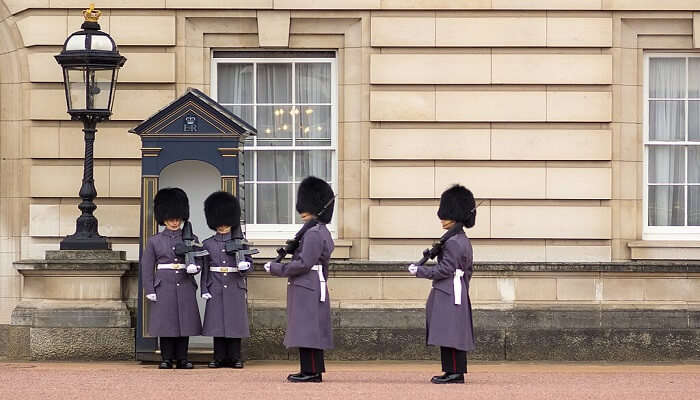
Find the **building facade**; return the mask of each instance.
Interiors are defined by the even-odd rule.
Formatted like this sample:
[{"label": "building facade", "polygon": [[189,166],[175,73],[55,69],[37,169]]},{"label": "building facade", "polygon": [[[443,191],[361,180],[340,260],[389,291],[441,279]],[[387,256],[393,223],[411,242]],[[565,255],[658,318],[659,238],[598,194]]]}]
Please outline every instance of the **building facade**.
[{"label": "building facade", "polygon": [[[408,263],[441,234],[435,213],[441,191],[455,182],[471,188],[478,200],[477,225],[469,231],[478,265],[471,289],[473,303],[498,343],[506,343],[492,310],[527,310],[541,320],[532,329],[565,328],[550,310],[584,310],[587,319],[570,327],[648,329],[643,325],[606,323],[605,309],[623,313],[633,309],[655,313],[655,326],[676,329],[688,344],[698,335],[700,298],[700,4],[693,0],[464,0],[239,0],[105,0],[96,4],[104,13],[99,23],[114,39],[128,60],[120,74],[112,121],[100,124],[95,145],[95,178],[100,231],[132,260],[138,260],[142,152],[139,138],[127,131],[194,86],[258,128],[258,136],[246,143],[244,176],[239,177],[245,197],[248,238],[268,255],[298,228],[293,205],[297,182],[310,173],[329,180],[339,195],[331,230],[336,238],[337,280],[329,286],[337,308],[347,310],[347,327],[382,327],[357,310],[419,310],[430,287],[427,281],[408,280],[394,262]],[[22,298],[22,279],[13,262],[41,258],[75,228],[83,151],[81,127],[67,115],[60,68],[54,60],[68,34],[79,29],[85,2],[70,0],[1,0],[0,13],[0,325],[9,325],[13,311]],[[285,282],[258,276],[251,277],[249,295],[252,308],[277,309],[283,306]],[[174,171],[164,182],[199,179],[196,172]],[[133,278],[124,295],[134,303]]]}]

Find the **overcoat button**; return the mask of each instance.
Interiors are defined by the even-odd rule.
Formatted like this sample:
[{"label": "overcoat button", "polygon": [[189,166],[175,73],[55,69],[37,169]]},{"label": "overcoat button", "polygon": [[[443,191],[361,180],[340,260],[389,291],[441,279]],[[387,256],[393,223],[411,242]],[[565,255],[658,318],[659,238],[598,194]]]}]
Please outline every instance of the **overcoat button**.
[{"label": "overcoat button", "polygon": [[179,282],[178,284],[175,285],[180,286]]},{"label": "overcoat button", "polygon": [[227,288],[227,285],[224,285],[224,288]]}]

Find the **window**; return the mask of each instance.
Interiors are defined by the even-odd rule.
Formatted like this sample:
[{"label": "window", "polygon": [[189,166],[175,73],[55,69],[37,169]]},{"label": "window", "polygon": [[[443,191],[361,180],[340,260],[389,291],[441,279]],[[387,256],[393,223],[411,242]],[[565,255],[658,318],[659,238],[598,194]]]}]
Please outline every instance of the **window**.
[{"label": "window", "polygon": [[337,140],[337,104],[335,58],[329,58],[327,52],[321,52],[326,57],[310,58],[303,56],[279,58],[290,53],[238,53],[222,52],[227,58],[214,56],[212,70],[212,93],[218,102],[257,128],[258,135],[245,141],[240,192],[245,202],[247,228],[248,235],[257,238],[273,238],[286,237],[302,223],[295,210],[296,193],[299,182],[307,176],[313,175],[328,181],[335,189],[337,178],[336,144]]},{"label": "window", "polygon": [[645,115],[644,128],[645,138],[644,177],[645,181],[644,206],[644,239],[682,239],[695,240],[700,239],[700,55],[668,54],[653,54],[645,56]]}]

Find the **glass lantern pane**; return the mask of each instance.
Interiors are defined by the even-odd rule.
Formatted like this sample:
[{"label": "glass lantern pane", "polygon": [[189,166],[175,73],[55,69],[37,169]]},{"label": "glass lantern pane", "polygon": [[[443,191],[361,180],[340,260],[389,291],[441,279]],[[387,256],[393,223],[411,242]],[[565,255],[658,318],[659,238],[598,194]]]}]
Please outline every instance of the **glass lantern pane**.
[{"label": "glass lantern pane", "polygon": [[90,86],[87,97],[88,109],[95,110],[109,110],[109,107],[111,98],[112,76],[113,71],[111,69],[107,70],[89,70],[89,78]]},{"label": "glass lantern pane", "polygon": [[73,51],[86,50],[86,35],[79,35],[77,34],[70,37],[66,43],[65,48],[66,51]]},{"label": "glass lantern pane", "polygon": [[101,35],[91,35],[91,50],[114,51],[114,47],[111,40],[107,36]]},{"label": "glass lantern pane", "polygon": [[111,97],[109,105],[109,110],[112,110],[114,103],[115,94],[116,90],[116,83],[118,80],[118,75],[119,69],[115,69],[113,73],[113,84],[111,87]]},{"label": "glass lantern pane", "polygon": [[69,110],[82,110],[86,109],[85,76],[85,72],[81,69],[65,69],[65,81],[67,93],[67,97],[69,102],[68,106]]}]

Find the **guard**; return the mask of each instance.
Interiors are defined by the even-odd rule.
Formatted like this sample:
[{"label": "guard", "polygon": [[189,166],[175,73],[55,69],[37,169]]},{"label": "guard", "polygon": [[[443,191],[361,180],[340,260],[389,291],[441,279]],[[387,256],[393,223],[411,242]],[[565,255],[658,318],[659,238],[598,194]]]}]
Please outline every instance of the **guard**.
[{"label": "guard", "polygon": [[[475,225],[476,211],[475,200],[471,191],[460,185],[454,185],[442,194],[437,215],[443,228],[447,231],[438,243],[424,252],[424,257],[416,265],[412,264],[408,267],[409,272],[417,277],[432,280],[432,288],[426,304],[426,317],[427,345],[440,346],[443,375],[433,377],[430,382],[438,384],[463,383],[467,365],[466,352],[475,350],[471,305],[469,297],[469,283],[473,270],[473,253],[470,241],[463,230],[464,227],[470,228]],[[435,266],[427,266],[421,265],[428,259],[436,256],[439,260]]]},{"label": "guard", "polygon": [[[332,188],[324,181],[315,177],[307,177],[301,183],[298,190],[296,208],[304,224],[293,240],[289,241],[286,248],[277,250],[280,255],[274,262],[265,263],[265,270],[273,275],[288,278],[287,295],[287,330],[283,344],[288,348],[298,348],[300,357],[300,373],[290,374],[287,379],[292,382],[322,382],[322,374],[325,370],[323,350],[333,348],[330,307],[330,300],[327,288],[329,258],[334,248],[334,242],[326,226],[332,219],[334,201],[335,197]],[[286,253],[294,253],[290,263],[279,263]]]},{"label": "guard", "polygon": [[186,265],[184,256],[176,254],[176,249],[184,248],[182,224],[189,220],[189,205],[186,193],[181,188],[165,188],[158,191],[154,199],[154,212],[158,224],[166,226],[163,231],[149,238],[141,259],[141,270],[142,284],[147,299],[151,301],[148,331],[150,335],[159,337],[162,360],[159,369],[171,369],[174,362],[177,369],[193,369],[193,364],[187,360],[189,336],[201,335],[201,324],[196,297],[197,284],[194,277],[201,269],[195,264]]},{"label": "guard", "polygon": [[204,319],[203,336],[214,336],[214,358],[209,364],[210,369],[228,366],[234,368],[243,368],[241,357],[241,338],[250,337],[248,317],[246,276],[251,267],[252,259],[249,255],[258,252],[248,250],[240,228],[241,209],[238,199],[229,193],[221,191],[212,194],[205,200],[204,207],[207,224],[216,233],[202,243],[210,255],[203,257],[202,270],[202,297],[207,300]]}]

